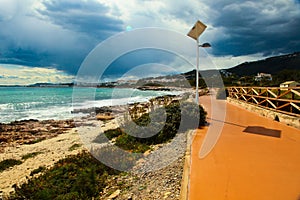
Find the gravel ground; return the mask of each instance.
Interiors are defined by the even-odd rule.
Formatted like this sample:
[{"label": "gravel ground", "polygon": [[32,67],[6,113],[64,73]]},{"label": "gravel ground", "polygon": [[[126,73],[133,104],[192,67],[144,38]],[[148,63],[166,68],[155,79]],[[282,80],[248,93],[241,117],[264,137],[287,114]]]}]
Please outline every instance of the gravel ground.
[{"label": "gravel ground", "polygon": [[111,176],[108,180],[108,185],[100,196],[100,199],[112,199],[127,200],[134,199],[138,200],[143,199],[143,200],[158,199],[179,199],[180,195],[180,190],[182,178],[184,162],[184,155],[186,148],[186,134],[179,134],[169,143],[156,146],[158,149],[153,151],[137,164],[132,173],[123,173],[117,176]]},{"label": "gravel ground", "polygon": [[180,156],[177,160],[166,167],[157,171],[137,175],[135,174],[130,174],[122,175],[118,177],[112,177],[109,181],[109,185],[104,191],[100,199],[110,199],[109,196],[114,193],[120,191],[120,194],[114,199],[129,199],[139,200],[142,199],[144,200],[149,199],[179,199],[184,160],[184,158]]}]

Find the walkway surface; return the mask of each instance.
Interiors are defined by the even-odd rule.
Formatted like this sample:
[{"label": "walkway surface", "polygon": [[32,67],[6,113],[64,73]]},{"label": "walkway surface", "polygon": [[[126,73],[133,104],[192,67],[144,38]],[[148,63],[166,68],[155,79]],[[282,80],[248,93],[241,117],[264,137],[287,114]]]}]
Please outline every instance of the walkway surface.
[{"label": "walkway surface", "polygon": [[[232,104],[226,103],[226,115],[225,120],[220,120],[212,119],[211,112],[211,100],[210,96],[202,96],[199,101],[205,108],[208,112],[208,121],[210,125],[202,129],[198,129],[194,136],[192,144],[189,190],[188,196],[190,200],[273,200],[300,200],[300,130],[283,124],[267,118],[262,117]],[[210,153],[205,157],[201,159],[199,157],[200,148],[208,129],[224,124],[220,138]],[[225,102],[215,100],[214,106]]]}]

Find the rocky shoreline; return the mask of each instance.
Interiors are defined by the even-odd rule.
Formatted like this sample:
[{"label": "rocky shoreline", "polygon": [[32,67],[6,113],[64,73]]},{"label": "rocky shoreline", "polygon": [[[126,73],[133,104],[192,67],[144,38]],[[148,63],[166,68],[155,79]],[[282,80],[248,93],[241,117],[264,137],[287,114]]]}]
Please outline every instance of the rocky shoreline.
[{"label": "rocky shoreline", "polygon": [[81,126],[90,121],[96,120],[105,121],[111,120],[121,116],[122,115],[127,112],[132,113],[139,116],[145,113],[149,112],[152,106],[163,105],[166,101],[170,101],[172,99],[177,99],[182,98],[182,95],[174,96],[176,95],[166,95],[168,96],[157,97],[152,99],[148,102],[133,103],[128,105],[118,105],[114,106],[94,107],[90,108],[78,109],[71,112],[76,113],[83,113],[88,116],[77,119],[63,120],[43,120],[41,121],[33,119],[26,120],[16,121],[9,123],[0,123],[0,154],[5,147],[21,145],[26,144],[33,144],[39,142],[43,140],[52,138],[58,135],[77,127]]},{"label": "rocky shoreline", "polygon": [[[33,120],[28,120],[18,121],[7,124],[0,124],[0,155],[1,161],[10,157],[19,159],[27,153],[41,152],[38,156],[27,160],[21,165],[10,168],[0,173],[0,177],[3,177],[0,186],[0,191],[9,192],[13,191],[12,186],[14,182],[20,184],[26,180],[31,171],[41,166],[51,167],[57,161],[68,155],[76,154],[85,149],[90,149],[83,145],[82,136],[79,129],[82,127],[88,128],[98,126],[102,129],[110,129],[118,124],[119,119],[115,118],[108,120],[101,121],[97,120],[97,116],[116,114],[120,117],[125,112],[129,109],[144,113],[149,111],[149,107],[158,104],[162,105],[171,99],[176,97],[169,98],[157,97],[154,102],[138,103],[127,106],[117,106],[97,108],[75,111],[89,113],[90,115],[79,120],[47,120],[43,121]],[[179,133],[171,142],[157,145],[150,151],[145,153],[143,158],[138,161],[132,172],[110,177],[107,181],[108,185],[98,198],[102,199],[179,199],[184,159],[184,153],[186,149],[186,133]],[[70,149],[75,145],[80,147],[75,151]],[[14,179],[10,178],[13,174]]]},{"label": "rocky shoreline", "polygon": [[39,142],[43,140],[52,138],[58,135],[70,130],[76,126],[73,120],[50,120],[40,121],[31,119],[29,120],[25,120],[12,122],[8,124],[4,124],[0,123],[0,154],[4,148],[10,146],[14,146],[26,144],[33,144]]}]

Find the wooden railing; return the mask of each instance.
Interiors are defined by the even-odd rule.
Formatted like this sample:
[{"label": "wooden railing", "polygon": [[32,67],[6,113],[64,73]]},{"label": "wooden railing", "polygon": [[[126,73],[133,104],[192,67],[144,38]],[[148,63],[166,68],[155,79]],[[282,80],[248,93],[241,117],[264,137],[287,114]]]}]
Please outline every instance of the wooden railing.
[{"label": "wooden railing", "polygon": [[228,87],[228,97],[235,99],[259,106],[260,107],[266,108],[287,114],[296,116],[300,118],[300,87],[293,87],[289,88],[279,87]]}]

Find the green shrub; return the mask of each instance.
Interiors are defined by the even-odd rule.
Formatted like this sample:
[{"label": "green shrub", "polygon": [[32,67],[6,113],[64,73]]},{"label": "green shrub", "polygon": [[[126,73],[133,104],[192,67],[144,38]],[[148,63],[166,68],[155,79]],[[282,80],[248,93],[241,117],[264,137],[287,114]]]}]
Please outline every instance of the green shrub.
[{"label": "green shrub", "polygon": [[121,171],[128,171],[132,169],[138,159],[142,157],[142,155],[140,154],[130,153],[125,151],[121,149],[115,145],[109,145],[98,149],[94,149],[93,151],[93,155],[104,163],[106,163],[115,168]]},{"label": "green shrub", "polygon": [[92,141],[95,143],[100,143],[98,144],[109,142],[107,141],[117,137],[123,133],[121,129],[119,128],[115,128],[117,129],[111,129],[104,132],[104,134],[100,134]]},{"label": "green shrub", "polygon": [[65,194],[61,194],[56,197],[55,200],[74,200],[81,199],[81,197],[78,192],[72,192]]},{"label": "green shrub", "polygon": [[33,170],[30,174],[30,176],[34,176],[32,175],[37,174],[46,170],[46,167],[45,166],[41,166],[38,168]]},{"label": "green shrub", "polygon": [[27,159],[32,158],[40,154],[42,154],[42,152],[32,152],[34,153],[29,153],[22,156],[22,159],[26,160]]},{"label": "green shrub", "polygon": [[[204,125],[206,121],[206,113],[203,108],[192,102],[185,102],[173,101],[163,109],[159,108],[151,113],[151,116],[155,118],[162,118],[162,112],[166,112],[166,117],[165,122],[159,122],[164,124],[163,128],[156,134],[150,137],[146,137],[147,133],[140,132],[142,129],[137,129],[135,125],[142,126],[147,126],[151,121],[149,113],[143,114],[140,118],[134,119],[134,123],[130,122],[125,122],[123,126],[126,132],[122,129],[118,128],[103,132],[107,138],[111,140],[111,139],[116,138],[116,145],[121,148],[125,150],[131,151],[137,153],[142,153],[150,149],[150,145],[165,143],[175,137],[178,132],[184,132],[190,129],[194,129]],[[103,141],[103,135],[101,134],[93,141],[96,142]]]},{"label": "green shrub", "polygon": [[141,126],[146,126],[150,124],[151,122],[150,116],[149,113],[146,113],[144,114],[140,117],[136,119],[133,119],[133,123],[134,121],[136,125]]},{"label": "green shrub", "polygon": [[217,91],[216,98],[217,99],[227,100],[225,99],[227,98],[229,94],[228,95],[228,90],[225,88],[221,88]]},{"label": "green shrub", "polygon": [[207,112],[205,111],[203,107],[199,105],[200,118],[199,119],[199,127],[204,126],[206,123]]},{"label": "green shrub", "polygon": [[75,143],[77,144],[73,144],[70,148],[69,146],[69,151],[73,151],[73,150],[77,149],[83,145],[79,144]]},{"label": "green shrub", "polygon": [[0,162],[0,172],[1,172],[7,169],[16,165],[18,165],[22,164],[22,161],[14,159],[7,159]]},{"label": "green shrub", "polygon": [[113,129],[105,131],[104,133],[106,137],[110,140],[116,137],[117,137],[122,134],[122,130],[119,128],[115,129]]},{"label": "green shrub", "polygon": [[115,144],[119,147],[125,150],[130,150],[135,153],[142,153],[150,149],[150,147],[144,143],[141,142],[137,140],[137,138],[127,134],[124,131],[123,134],[118,137],[117,136],[116,142]]},{"label": "green shrub", "polygon": [[15,193],[8,199],[91,199],[97,197],[106,185],[105,180],[109,174],[117,174],[117,171],[102,164],[88,153],[80,153],[80,154],[71,156],[59,161],[50,169],[44,172],[41,176],[32,178],[22,185],[15,188]]},{"label": "green shrub", "polygon": [[199,127],[205,124],[206,120],[206,113],[202,107],[192,102],[184,102],[174,101],[165,107],[166,113],[166,120],[163,128],[155,135],[151,137],[147,138],[139,138],[138,141],[145,143],[149,145],[154,144],[158,144],[166,142],[170,140],[175,137],[178,132],[184,132],[190,129],[194,129]]}]

